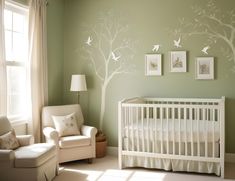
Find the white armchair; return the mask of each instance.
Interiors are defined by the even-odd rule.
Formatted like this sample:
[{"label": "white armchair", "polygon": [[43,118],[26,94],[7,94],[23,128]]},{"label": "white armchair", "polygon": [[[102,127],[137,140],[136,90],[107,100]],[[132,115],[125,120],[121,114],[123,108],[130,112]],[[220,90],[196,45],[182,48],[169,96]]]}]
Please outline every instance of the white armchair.
[{"label": "white armchair", "polygon": [[[98,130],[94,127],[83,125],[84,121],[80,105],[78,103],[73,105],[48,106],[43,108],[42,113],[43,132],[47,143],[54,143],[57,147],[59,164],[60,163],[76,160],[85,159],[93,160],[91,159],[95,158],[96,153],[95,152],[95,144],[96,146],[95,136]],[[78,124],[80,128],[81,135],[68,136],[60,137],[54,125],[52,116],[63,116],[71,114],[71,113],[75,113],[76,119]]]},{"label": "white armchair", "polygon": [[56,146],[51,144],[44,143],[34,144],[34,140],[33,136],[29,135],[24,135],[16,136],[19,144],[19,147],[15,149],[3,149],[3,144],[4,137],[6,140],[6,136],[13,130],[9,121],[6,117],[0,115],[0,137],[1,141],[0,145],[2,149],[0,149],[0,180],[10,180],[8,181],[19,180],[46,181],[51,180],[55,177],[58,172],[57,158],[56,153]]}]

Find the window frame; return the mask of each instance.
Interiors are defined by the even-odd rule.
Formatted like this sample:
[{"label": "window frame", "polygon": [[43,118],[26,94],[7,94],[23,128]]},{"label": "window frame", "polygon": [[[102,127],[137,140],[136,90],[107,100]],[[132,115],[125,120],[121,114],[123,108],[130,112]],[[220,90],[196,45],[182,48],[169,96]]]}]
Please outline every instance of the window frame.
[{"label": "window frame", "polygon": [[[28,36],[28,28],[29,10],[28,6],[25,6],[16,2],[7,0],[9,1],[5,1],[5,5],[4,10],[7,10],[24,16],[26,21],[24,26],[27,27],[24,31],[23,34]],[[28,58],[27,58],[23,61],[7,60],[6,56],[4,62],[5,62],[6,78],[6,82],[8,78],[7,69],[9,67],[21,67],[25,69],[26,77],[26,86],[25,88],[26,92],[30,83],[28,75]],[[14,124],[22,123],[24,122],[28,122],[28,116],[30,115],[23,115],[23,113],[22,113],[15,115],[8,115],[9,106],[8,95],[9,97],[8,87],[7,85],[6,90],[7,101],[6,104],[6,114],[11,122]],[[12,40],[13,42],[13,34],[14,32],[19,33],[19,32],[13,30],[13,23],[11,28],[11,29],[4,28],[4,32],[6,31],[10,31]],[[28,44],[26,47],[28,52]],[[5,53],[6,55],[6,51],[5,49]],[[12,21],[13,22],[13,18]]]}]

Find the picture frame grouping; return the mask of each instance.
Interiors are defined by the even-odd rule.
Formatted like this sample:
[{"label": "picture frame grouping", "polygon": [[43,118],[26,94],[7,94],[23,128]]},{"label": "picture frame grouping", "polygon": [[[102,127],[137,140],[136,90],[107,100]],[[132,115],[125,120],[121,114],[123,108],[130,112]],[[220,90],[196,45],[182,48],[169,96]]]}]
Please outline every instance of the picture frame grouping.
[{"label": "picture frame grouping", "polygon": [[[198,80],[213,80],[214,78],[214,57],[196,57],[195,60],[195,79]],[[163,69],[162,71],[163,66],[162,59],[162,54],[158,54],[154,53],[156,54],[145,54],[145,76],[162,76],[163,74]],[[187,72],[187,51],[170,51],[169,53],[170,61],[169,59],[170,72],[175,73],[182,73]]]}]

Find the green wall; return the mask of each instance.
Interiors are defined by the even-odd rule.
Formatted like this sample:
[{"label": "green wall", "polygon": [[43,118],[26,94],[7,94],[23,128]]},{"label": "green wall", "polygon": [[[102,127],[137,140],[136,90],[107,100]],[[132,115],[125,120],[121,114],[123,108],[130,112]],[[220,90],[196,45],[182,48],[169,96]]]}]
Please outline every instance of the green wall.
[{"label": "green wall", "polygon": [[47,37],[48,41],[47,45],[48,51],[48,82],[49,80],[48,87],[48,96],[49,100],[48,101],[49,105],[58,105],[63,103],[63,71],[64,49],[64,1],[62,0],[50,0],[48,5],[47,8]]},{"label": "green wall", "polygon": [[[206,36],[193,36],[182,40],[182,46],[179,50],[187,50],[188,70],[186,73],[170,73],[169,62],[169,51],[173,50],[177,50],[173,45],[173,40],[179,38],[171,33],[179,24],[179,18],[184,17],[186,21],[191,21],[194,17],[191,7],[194,5],[201,7],[205,7],[207,1],[203,0],[150,0],[146,1],[138,0],[101,0],[97,1],[91,0],[65,0],[63,9],[63,3],[58,3],[53,7],[49,7],[48,19],[49,41],[48,45],[49,61],[49,98],[51,104],[56,103],[60,103],[62,93],[63,95],[63,103],[67,104],[72,103],[77,103],[76,94],[69,91],[70,81],[72,74],[83,73],[87,76],[88,91],[81,94],[81,104],[85,118],[87,124],[91,125],[98,126],[101,96],[101,83],[95,74],[94,70],[83,51],[90,50],[95,57],[95,61],[101,62],[101,58],[95,50],[85,44],[88,36],[92,35],[90,26],[95,28],[99,23],[102,13],[112,13],[114,19],[120,18],[121,24],[128,24],[128,31],[124,32],[124,36],[117,37],[117,45],[126,37],[135,42],[133,59],[129,64],[134,65],[135,69],[129,74],[121,74],[114,77],[107,87],[106,102],[106,108],[103,129],[107,136],[108,140],[110,146],[117,146],[118,142],[118,136],[117,103],[124,98],[139,96],[166,97],[201,97],[210,98],[226,96],[226,152],[235,153],[234,130],[235,132],[235,73],[230,69],[235,65],[234,60],[228,61],[220,49],[227,45],[219,40],[211,45],[208,56],[215,56],[215,80],[195,80],[195,57],[200,56],[204,56],[200,50],[208,43]],[[152,46],[157,43],[162,45],[158,53],[163,53],[163,76],[148,77],[144,75],[145,64],[144,63],[144,55],[147,53],[152,53]],[[235,7],[235,0],[218,0],[215,5],[220,9],[222,14]],[[61,80],[64,79],[63,84],[63,93],[60,92],[61,88]],[[107,52],[107,47],[103,44],[102,49]],[[127,56],[128,52],[122,52],[122,56]],[[63,43],[64,55],[63,54],[62,46],[57,43]],[[113,64],[110,69],[114,68],[116,64]],[[64,62],[62,64],[62,56],[64,56]],[[64,20],[63,26],[60,22]],[[218,28],[216,25],[211,28]]]}]

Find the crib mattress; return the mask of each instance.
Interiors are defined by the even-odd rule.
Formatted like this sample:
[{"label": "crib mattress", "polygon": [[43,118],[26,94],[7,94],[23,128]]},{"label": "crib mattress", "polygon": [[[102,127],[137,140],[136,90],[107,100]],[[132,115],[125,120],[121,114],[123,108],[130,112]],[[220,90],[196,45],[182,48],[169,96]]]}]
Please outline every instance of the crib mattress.
[{"label": "crib mattress", "polygon": [[136,138],[134,139],[142,138],[154,140],[161,140],[165,141],[186,142],[205,142],[207,139],[207,142],[218,142],[220,138],[220,126],[218,121],[206,121],[198,120],[200,121],[192,120],[170,120],[163,119],[162,121],[159,119],[145,119],[143,120],[133,120],[133,122],[125,123],[124,128],[124,137],[127,138]]},{"label": "crib mattress", "polygon": [[[156,142],[150,141],[148,141],[145,139],[138,143],[136,139],[130,140],[124,139],[123,144],[123,150],[128,151],[147,152],[152,153],[156,153],[171,154],[176,155],[197,156],[205,156],[206,154],[206,147],[207,149],[207,153],[208,157],[212,157],[214,155],[214,157],[219,157],[219,143],[215,143],[213,144],[210,142],[206,143],[208,144],[202,143],[198,144],[196,143],[190,144],[192,143],[187,143],[183,142],[179,144],[178,142],[174,143],[172,142],[168,142],[168,143],[165,141],[161,143],[161,141],[154,141]],[[213,146],[214,148],[214,153],[213,152]],[[168,153],[167,151],[168,148]]]}]

